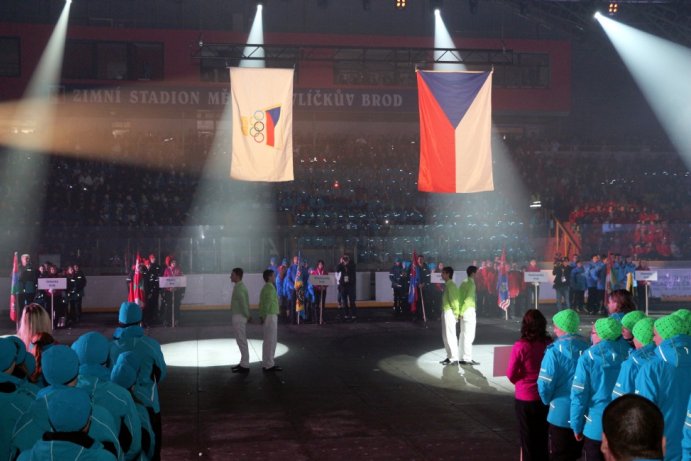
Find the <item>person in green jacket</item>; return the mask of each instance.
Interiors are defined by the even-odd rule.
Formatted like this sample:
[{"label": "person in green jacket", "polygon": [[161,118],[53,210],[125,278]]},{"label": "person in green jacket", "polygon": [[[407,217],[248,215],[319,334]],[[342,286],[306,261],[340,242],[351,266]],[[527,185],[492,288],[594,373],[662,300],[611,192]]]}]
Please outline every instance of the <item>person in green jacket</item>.
[{"label": "person in green jacket", "polygon": [[443,267],[441,275],[445,282],[442,295],[442,301],[441,305],[442,311],[442,337],[447,356],[446,360],[439,362],[443,365],[458,365],[459,356],[458,353],[458,338],[456,332],[456,327],[457,321],[460,311],[458,288],[452,280],[454,271],[452,267]]},{"label": "person in green jacket", "polygon": [[249,373],[249,352],[246,331],[246,325],[250,317],[249,308],[249,298],[247,289],[242,280],[244,272],[243,269],[237,267],[232,270],[230,278],[231,282],[235,284],[231,299],[231,310],[233,330],[235,331],[236,341],[241,354],[241,358],[240,363],[231,369],[233,373]]},{"label": "person in green jacket", "polygon": [[273,372],[282,371],[282,368],[274,364],[274,359],[277,342],[277,320],[279,309],[277,291],[275,285],[275,279],[276,275],[273,270],[268,269],[263,272],[263,277],[265,284],[260,293],[259,308],[259,313],[261,321],[263,325],[263,338],[262,363],[263,371],[268,372]]},{"label": "person in green jacket", "polygon": [[470,265],[466,270],[468,278],[460,285],[459,290],[460,322],[461,322],[459,343],[460,347],[459,351],[461,358],[460,365],[476,365],[480,364],[472,359],[472,344],[475,338],[476,324],[476,293],[475,276],[477,273],[477,267]]}]

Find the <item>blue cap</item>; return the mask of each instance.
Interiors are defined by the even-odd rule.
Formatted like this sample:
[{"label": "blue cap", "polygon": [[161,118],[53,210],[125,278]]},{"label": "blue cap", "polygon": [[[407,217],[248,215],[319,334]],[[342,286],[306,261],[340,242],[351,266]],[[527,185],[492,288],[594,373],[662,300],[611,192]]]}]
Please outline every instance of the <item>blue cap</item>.
[{"label": "blue cap", "polygon": [[130,388],[135,384],[137,376],[137,371],[132,367],[125,361],[119,361],[113,368],[111,372],[110,378],[112,382],[126,389]]},{"label": "blue cap", "polygon": [[78,357],[80,365],[102,365],[107,361],[110,347],[109,343],[105,336],[97,332],[88,332],[81,336],[73,343],[71,347],[76,353]]},{"label": "blue cap", "polygon": [[79,370],[79,361],[76,353],[66,345],[55,345],[44,351],[41,360],[42,372],[45,379],[50,385],[64,385],[68,383],[78,376]]},{"label": "blue cap", "polygon": [[271,257],[270,259],[270,263],[273,264],[275,264],[276,260],[276,257]]},{"label": "blue cap", "polygon": [[16,347],[13,342],[8,338],[0,338],[0,372],[4,372],[5,370],[9,369],[11,365],[15,362],[17,351]]},{"label": "blue cap", "polygon": [[123,302],[120,307],[119,314],[119,323],[124,325],[135,324],[141,322],[142,318],[142,310],[138,304],[131,302]]},{"label": "blue cap", "polygon": [[61,387],[49,393],[46,398],[48,415],[51,424],[56,432],[76,432],[82,430],[87,424],[91,415],[91,401],[89,395],[84,389],[73,387]]},{"label": "blue cap", "polygon": [[283,258],[282,261],[282,263],[280,264],[284,265],[288,265],[288,261],[287,258]]},{"label": "blue cap", "polygon": [[141,360],[139,356],[133,351],[127,351],[122,353],[117,357],[116,364],[125,363],[131,367],[137,372],[138,372],[141,366]]},{"label": "blue cap", "polygon": [[26,347],[24,343],[21,339],[16,336],[10,336],[7,338],[14,343],[17,350],[16,351],[15,364],[20,365],[24,363],[26,359],[27,353]]}]

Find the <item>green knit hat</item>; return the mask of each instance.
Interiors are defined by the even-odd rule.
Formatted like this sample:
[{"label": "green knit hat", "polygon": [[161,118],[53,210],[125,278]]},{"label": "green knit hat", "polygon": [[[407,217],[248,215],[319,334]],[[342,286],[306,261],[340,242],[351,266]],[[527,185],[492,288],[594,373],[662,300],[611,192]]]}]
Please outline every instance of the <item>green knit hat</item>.
[{"label": "green knit hat", "polygon": [[680,317],[673,315],[670,315],[660,318],[655,321],[654,328],[658,332],[659,336],[666,340],[675,336],[686,333],[686,326]]},{"label": "green knit hat", "polygon": [[626,314],[621,321],[622,326],[631,332],[637,322],[645,317],[645,315],[642,311],[636,310]]},{"label": "green knit hat", "polygon": [[686,326],[686,333],[687,335],[691,335],[691,311],[687,309],[680,309],[671,314],[680,318],[685,322]]},{"label": "green knit hat", "polygon": [[571,309],[566,309],[559,312],[553,316],[553,322],[557,327],[565,332],[570,334],[574,334],[578,332],[580,323],[580,319],[579,315],[575,310]]},{"label": "green knit hat", "polygon": [[608,340],[613,341],[620,337],[622,333],[621,328],[621,324],[618,320],[611,318],[601,318],[595,322],[595,329],[597,333],[601,340]]},{"label": "green knit hat", "polygon": [[654,327],[654,319],[646,317],[638,321],[635,325],[631,331],[632,331],[634,338],[638,340],[641,344],[646,345],[653,341],[654,333],[653,329]]}]

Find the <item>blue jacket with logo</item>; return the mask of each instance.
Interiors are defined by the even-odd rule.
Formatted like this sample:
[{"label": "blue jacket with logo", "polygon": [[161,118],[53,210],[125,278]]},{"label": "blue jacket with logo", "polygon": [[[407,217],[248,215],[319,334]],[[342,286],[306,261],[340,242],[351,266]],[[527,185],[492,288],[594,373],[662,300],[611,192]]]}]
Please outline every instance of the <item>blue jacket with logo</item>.
[{"label": "blue jacket with logo", "polygon": [[537,383],[539,394],[543,403],[549,406],[547,421],[553,425],[564,428],[569,428],[570,410],[570,395],[572,383],[578,361],[583,352],[590,346],[584,338],[578,335],[567,334],[559,337],[556,341],[547,346],[544,357],[542,361]]},{"label": "blue jacket with logo", "polygon": [[642,366],[635,381],[637,394],[647,398],[657,405],[664,417],[665,425],[664,434],[667,439],[665,460],[682,460],[681,444],[682,440],[682,429],[685,423],[686,413],[683,402],[687,402],[691,393],[691,336],[681,334],[663,341],[655,351],[655,357]]},{"label": "blue jacket with logo", "polygon": [[683,461],[691,461],[691,396],[690,394],[688,404],[684,426],[683,430],[682,451],[682,457]]},{"label": "blue jacket with logo", "polygon": [[628,358],[622,364],[618,378],[612,393],[612,399],[622,396],[626,394],[631,394],[635,393],[635,379],[641,367],[650,360],[655,357],[655,344],[652,342],[640,349],[635,349],[631,351]]},{"label": "blue jacket with logo", "polygon": [[614,341],[603,340],[585,351],[578,362],[571,390],[570,425],[575,434],[583,434],[591,440],[602,441],[602,413],[611,400],[612,392],[619,374],[622,363],[626,360],[629,354],[630,347],[624,339],[620,338]]}]

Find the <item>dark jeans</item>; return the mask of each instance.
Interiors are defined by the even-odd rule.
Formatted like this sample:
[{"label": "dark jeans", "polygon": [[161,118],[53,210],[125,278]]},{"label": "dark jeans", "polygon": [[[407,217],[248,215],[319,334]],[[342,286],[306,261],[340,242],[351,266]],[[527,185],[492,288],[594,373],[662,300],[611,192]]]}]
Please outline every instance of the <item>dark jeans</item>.
[{"label": "dark jeans", "polygon": [[588,437],[584,437],[583,448],[583,461],[605,461],[604,456],[601,451],[601,446],[602,442],[590,439]]},{"label": "dark jeans", "polygon": [[599,292],[596,287],[588,287],[588,298],[587,309],[590,313],[594,313],[598,311],[600,307]]},{"label": "dark jeans", "polygon": [[151,461],[160,461],[161,457],[162,427],[161,413],[154,413],[153,409],[147,406],[147,411],[149,415],[150,421],[154,435],[156,440],[153,442],[155,443],[154,454]]},{"label": "dark jeans", "polygon": [[547,422],[548,406],[544,405],[541,401],[527,401],[515,400],[515,410],[519,425],[519,432],[521,441],[522,461],[540,461],[548,459],[548,426]]},{"label": "dark jeans", "polygon": [[582,290],[571,290],[572,296],[572,308],[577,309],[583,309],[585,304],[585,292]]},{"label": "dark jeans", "polygon": [[356,289],[355,285],[343,285],[341,288],[341,294],[343,306],[345,311],[344,313],[345,317],[356,317],[357,312],[355,303]]},{"label": "dark jeans", "polygon": [[581,456],[583,447],[583,443],[576,440],[572,429],[559,427],[548,423],[549,451],[549,457],[550,461],[577,461]]},{"label": "dark jeans", "polygon": [[394,296],[394,312],[398,314],[407,313],[407,308],[408,290],[401,288],[393,288]]}]

